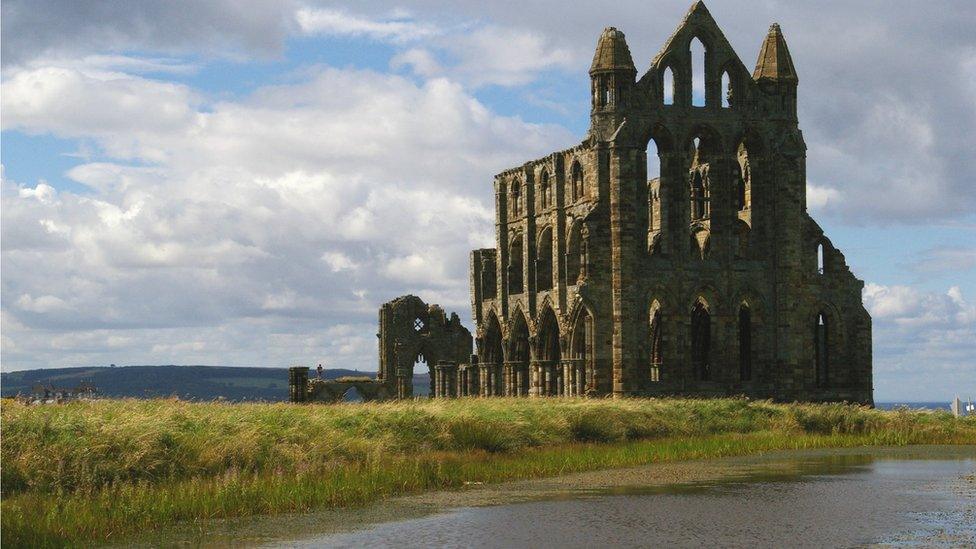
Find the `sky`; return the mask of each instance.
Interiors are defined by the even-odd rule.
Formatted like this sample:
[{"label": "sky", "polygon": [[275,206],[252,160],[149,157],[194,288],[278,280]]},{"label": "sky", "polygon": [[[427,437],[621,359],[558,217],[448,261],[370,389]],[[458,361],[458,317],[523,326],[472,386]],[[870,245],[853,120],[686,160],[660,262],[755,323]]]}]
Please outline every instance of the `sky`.
[{"label": "sky", "polygon": [[[469,250],[493,245],[492,175],[523,162],[579,143],[589,124],[588,69],[598,35],[606,25],[622,29],[641,73],[690,7],[690,1],[539,2],[354,2],[203,0],[193,2],[44,0],[2,1],[0,279],[0,367],[4,372],[32,368],[125,364],[199,364],[256,366],[314,364],[376,371],[378,305],[408,292],[458,313],[471,328],[467,273]],[[874,320],[875,399],[921,401],[976,396],[976,42],[976,5],[970,1],[764,1],[746,3],[712,0],[706,4],[747,67],[752,67],[770,23],[780,22],[799,74],[799,116],[807,146],[808,208],[865,284],[863,300]]]}]

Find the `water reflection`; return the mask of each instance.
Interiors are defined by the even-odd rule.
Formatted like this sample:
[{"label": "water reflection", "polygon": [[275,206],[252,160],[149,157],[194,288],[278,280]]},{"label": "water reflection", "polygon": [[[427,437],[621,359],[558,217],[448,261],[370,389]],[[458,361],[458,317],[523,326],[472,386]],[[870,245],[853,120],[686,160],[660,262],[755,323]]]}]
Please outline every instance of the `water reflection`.
[{"label": "water reflection", "polygon": [[976,546],[976,476],[976,447],[921,447],[898,449],[863,449],[791,452],[758,457],[689,462],[581,474],[400,498],[362,509],[214,523],[168,532],[149,542],[153,544],[248,545],[303,547],[518,547],[667,546],[780,547],[869,546],[875,543],[903,546]]}]

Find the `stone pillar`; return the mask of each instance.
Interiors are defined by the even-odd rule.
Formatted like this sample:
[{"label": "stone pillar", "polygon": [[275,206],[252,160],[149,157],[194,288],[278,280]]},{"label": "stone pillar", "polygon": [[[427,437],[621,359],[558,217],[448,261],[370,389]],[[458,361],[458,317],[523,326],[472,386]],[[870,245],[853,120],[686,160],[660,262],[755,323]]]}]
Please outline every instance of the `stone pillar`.
[{"label": "stone pillar", "polygon": [[479,366],[479,395],[482,397],[486,397],[490,396],[488,391],[489,383],[489,368],[488,364],[482,363]]},{"label": "stone pillar", "polygon": [[530,377],[529,396],[543,396],[543,388],[544,374],[542,370],[542,365],[541,361],[534,360],[530,362]]},{"label": "stone pillar", "polygon": [[584,396],[586,392],[586,364],[584,358],[576,361],[575,367],[576,369],[576,396]]},{"label": "stone pillar", "polygon": [[307,401],[308,393],[308,367],[291,367],[289,370],[289,389],[290,401],[297,403]]},{"label": "stone pillar", "polygon": [[432,396],[435,398],[439,398],[443,396],[443,384],[442,386],[443,374],[442,365],[438,363],[434,366],[433,370],[434,380],[433,385],[434,389],[434,393]]},{"label": "stone pillar", "polygon": [[396,377],[397,389],[397,399],[411,399],[413,395],[412,373],[412,369],[408,368],[398,368]]}]

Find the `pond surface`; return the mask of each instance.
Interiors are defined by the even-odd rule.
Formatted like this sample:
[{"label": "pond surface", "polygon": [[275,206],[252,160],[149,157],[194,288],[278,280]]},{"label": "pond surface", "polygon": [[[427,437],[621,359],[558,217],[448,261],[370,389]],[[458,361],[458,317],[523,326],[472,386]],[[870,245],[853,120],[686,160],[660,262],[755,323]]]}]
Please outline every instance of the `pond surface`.
[{"label": "pond surface", "polygon": [[166,535],[152,544],[231,545],[278,547],[584,547],[603,546],[624,547],[656,546],[679,547],[976,547],[976,446],[859,449],[783,452],[757,457],[717,459],[576,474],[557,478],[483,486],[395,499],[362,509],[224,522]]}]

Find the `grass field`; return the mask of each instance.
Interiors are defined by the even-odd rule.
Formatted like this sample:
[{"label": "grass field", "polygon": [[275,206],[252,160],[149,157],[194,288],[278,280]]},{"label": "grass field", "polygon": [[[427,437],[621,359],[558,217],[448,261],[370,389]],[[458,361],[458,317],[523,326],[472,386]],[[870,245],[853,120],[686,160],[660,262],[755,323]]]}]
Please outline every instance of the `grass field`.
[{"label": "grass field", "polygon": [[779,449],[867,445],[944,444],[976,444],[976,418],[956,419],[946,412],[882,411],[847,405],[777,404],[739,399],[699,400],[467,399],[336,405],[191,403],[174,400],[116,400],[29,407],[8,400],[2,403],[2,451],[0,521],[4,546],[54,546],[111,541],[180,521],[361,505],[393,495],[461,486],[464,482],[494,482],[664,461],[759,453]]}]

